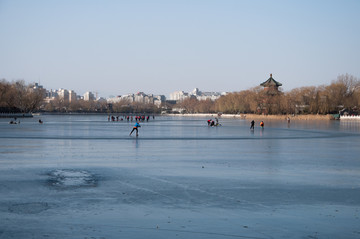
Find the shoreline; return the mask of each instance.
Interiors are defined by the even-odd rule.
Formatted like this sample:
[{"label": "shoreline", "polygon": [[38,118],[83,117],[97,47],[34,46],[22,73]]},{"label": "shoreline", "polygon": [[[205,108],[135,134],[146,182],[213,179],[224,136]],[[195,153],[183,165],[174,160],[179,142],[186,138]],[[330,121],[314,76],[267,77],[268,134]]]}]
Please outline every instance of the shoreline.
[{"label": "shoreline", "polygon": [[[282,120],[286,121],[288,117],[292,120],[299,120],[303,121],[310,120],[334,120],[334,116],[330,114],[324,115],[314,115],[310,114],[302,115],[269,115],[247,114],[221,114],[220,116],[216,113],[204,113],[182,114],[173,114],[169,113],[167,114],[149,114],[152,115],[159,116],[182,117],[193,117],[216,118],[214,117],[223,118],[229,118],[249,120]],[[137,114],[121,113],[96,113],[90,112],[92,113],[65,112],[67,113],[59,112],[55,112],[57,113],[51,112],[52,113],[46,112],[40,112],[42,113],[22,114],[5,114],[1,113],[0,118],[11,118],[16,117],[20,118],[27,117],[31,117],[41,115],[109,115],[113,114],[135,115]]]},{"label": "shoreline", "polygon": [[282,120],[286,121],[288,117],[292,120],[334,120],[334,118],[331,114],[325,115],[268,115],[246,114],[223,114],[219,115],[215,113],[201,113],[197,114],[164,114],[167,116],[171,116],[192,117],[212,117],[227,118],[231,118],[249,120],[255,119],[270,120]]}]

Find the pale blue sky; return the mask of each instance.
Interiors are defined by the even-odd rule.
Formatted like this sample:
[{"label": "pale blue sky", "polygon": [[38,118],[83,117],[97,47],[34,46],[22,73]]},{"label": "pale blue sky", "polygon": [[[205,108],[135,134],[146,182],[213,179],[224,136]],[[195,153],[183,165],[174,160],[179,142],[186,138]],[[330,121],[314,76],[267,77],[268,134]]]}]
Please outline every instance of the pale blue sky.
[{"label": "pale blue sky", "polygon": [[285,91],[304,86],[328,84],[339,75],[348,73],[360,78],[360,1],[341,0],[337,1],[259,1],[221,0],[217,1],[203,0],[173,0],[156,1],[146,0],[129,1],[23,0],[0,0],[0,77],[9,80],[23,79],[28,83],[40,81],[42,85],[48,89],[66,88],[75,90],[79,94],[89,91],[97,92],[104,97],[141,91],[146,93],[163,94],[167,96],[174,91],[180,90],[189,91],[196,87],[203,91],[240,91],[256,86],[269,78],[269,74],[273,73],[273,78],[282,83]]}]

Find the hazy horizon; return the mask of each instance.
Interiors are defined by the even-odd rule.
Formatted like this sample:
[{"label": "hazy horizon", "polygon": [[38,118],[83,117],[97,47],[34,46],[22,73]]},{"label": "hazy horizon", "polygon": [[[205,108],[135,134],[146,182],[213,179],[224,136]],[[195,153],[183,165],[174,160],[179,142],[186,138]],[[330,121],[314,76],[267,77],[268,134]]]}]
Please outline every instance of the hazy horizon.
[{"label": "hazy horizon", "polygon": [[231,92],[245,90],[256,86],[268,79],[271,72],[274,79],[282,83],[284,91],[303,86],[316,86],[330,83],[340,75],[348,73],[356,77],[360,76],[359,60],[360,50],[360,1],[352,1],[193,1],[138,1],[134,2],[118,1],[48,1],[0,0],[0,79],[13,80],[22,79],[28,82],[39,82],[47,89],[65,88],[82,94],[87,91],[98,92],[101,97],[140,92],[165,95],[181,90],[188,92],[195,88],[206,91]]}]

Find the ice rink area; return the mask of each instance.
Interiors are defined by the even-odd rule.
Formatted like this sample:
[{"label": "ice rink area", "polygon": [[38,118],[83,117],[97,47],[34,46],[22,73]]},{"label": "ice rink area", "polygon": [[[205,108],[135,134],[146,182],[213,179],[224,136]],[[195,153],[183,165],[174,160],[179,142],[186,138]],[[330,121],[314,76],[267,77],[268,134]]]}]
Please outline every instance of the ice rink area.
[{"label": "ice rink area", "polygon": [[107,122],[107,116],[57,116],[47,115],[41,117],[43,124],[37,123],[38,118],[22,119],[19,125],[9,125],[7,119],[0,119],[0,238],[172,238],[360,238],[360,122],[321,121],[297,122],[275,121],[265,122],[265,128],[261,130],[257,121],[254,132],[249,129],[250,121],[235,119],[220,119],[221,127],[207,127],[206,118],[155,117],[148,122],[140,122],[139,137],[129,136],[134,122]]}]

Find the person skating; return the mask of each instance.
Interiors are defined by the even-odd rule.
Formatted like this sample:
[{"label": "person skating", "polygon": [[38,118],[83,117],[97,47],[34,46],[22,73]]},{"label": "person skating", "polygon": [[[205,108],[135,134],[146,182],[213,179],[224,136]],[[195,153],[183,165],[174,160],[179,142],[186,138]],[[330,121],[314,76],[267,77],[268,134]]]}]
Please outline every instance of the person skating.
[{"label": "person skating", "polygon": [[264,128],[264,122],[262,120],[260,123],[261,128]]},{"label": "person skating", "polygon": [[252,119],[250,129],[254,129],[255,121],[253,120]]},{"label": "person skating", "polygon": [[217,117],[215,117],[215,122],[216,120],[215,125],[215,126],[219,126],[219,122]]},{"label": "person skating", "polygon": [[131,134],[132,134],[135,129],[136,131],[136,136],[138,136],[138,128],[141,127],[139,123],[137,122],[136,122],[132,130],[129,135],[131,136]]}]

